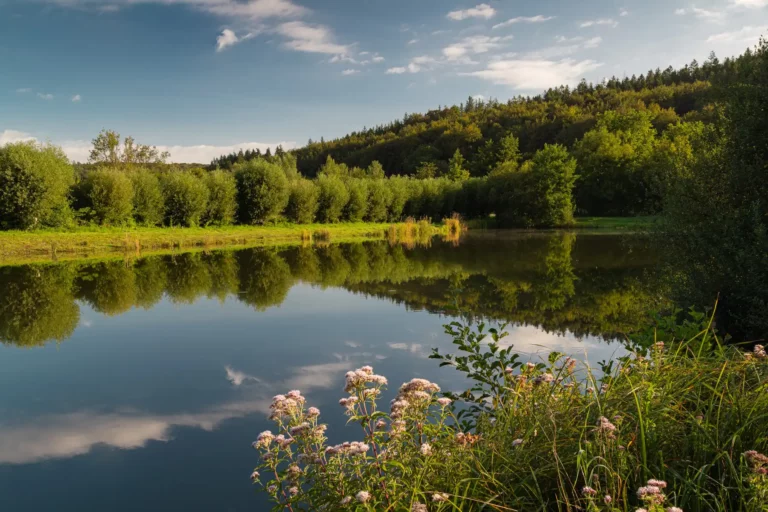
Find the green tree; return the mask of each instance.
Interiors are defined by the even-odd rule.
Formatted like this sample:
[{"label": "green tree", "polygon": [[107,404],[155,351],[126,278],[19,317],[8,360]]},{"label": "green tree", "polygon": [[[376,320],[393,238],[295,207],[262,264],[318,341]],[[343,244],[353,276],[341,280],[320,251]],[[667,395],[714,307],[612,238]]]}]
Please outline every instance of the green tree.
[{"label": "green tree", "polygon": [[352,178],[346,181],[347,189],[349,193],[349,199],[346,205],[344,218],[352,222],[361,222],[366,215],[368,208],[368,184],[366,180]]},{"label": "green tree", "polygon": [[341,163],[337,163],[329,154],[325,163],[319,170],[318,175],[323,175],[331,177],[342,178],[349,176],[349,170],[346,164]]},{"label": "green tree", "polygon": [[388,220],[395,222],[400,221],[402,218],[404,210],[409,198],[409,189],[408,182],[409,178],[405,177],[393,176],[386,180],[387,187],[389,188],[391,199],[388,206]]},{"label": "green tree", "polygon": [[208,207],[203,219],[205,225],[216,225],[221,226],[230,225],[234,223],[236,217],[237,207],[237,188],[236,181],[232,173],[225,171],[215,170],[206,174],[203,180],[209,191],[209,196]]},{"label": "green tree", "polygon": [[316,181],[320,191],[318,213],[318,217],[321,222],[330,223],[335,223],[340,220],[350,196],[348,191],[343,181],[337,177],[321,174]]},{"label": "green tree", "polygon": [[238,213],[242,224],[263,224],[267,222],[276,220],[287,206],[289,198],[289,182],[285,175],[284,170],[277,165],[261,159],[246,162],[235,166],[235,175],[237,180],[238,196]]},{"label": "green tree", "polygon": [[317,213],[320,191],[318,186],[312,181],[306,179],[302,179],[291,182],[289,200],[285,215],[292,221],[299,224],[310,224],[314,222]]},{"label": "green tree", "polygon": [[126,137],[121,146],[121,137],[119,133],[109,130],[103,130],[92,142],[92,148],[89,158],[90,162],[114,167],[165,163],[170,156],[169,152],[161,152],[154,146],[137,144],[132,137]]},{"label": "green tree", "polygon": [[166,223],[173,226],[198,226],[207,211],[210,192],[203,180],[191,172],[177,171],[172,171],[162,175],[161,182],[165,203],[165,215]]},{"label": "green tree", "polygon": [[460,150],[457,149],[449,162],[449,168],[446,177],[452,181],[464,181],[470,177],[469,171],[464,168],[465,160]]},{"label": "green tree", "polygon": [[434,162],[430,162],[426,161],[428,162],[423,162],[417,167],[415,175],[416,179],[428,179],[436,177],[439,171],[438,166]]},{"label": "green tree", "polygon": [[74,170],[59,147],[28,142],[11,144],[0,148],[0,229],[27,229],[47,227],[60,227],[72,222],[72,214],[68,201],[69,188],[74,184]]},{"label": "green tree", "polygon": [[376,160],[373,160],[366,170],[367,176],[372,179],[384,179],[386,176],[384,169],[380,162]]},{"label": "green tree", "polygon": [[369,183],[368,190],[369,193],[368,202],[367,220],[374,222],[385,222],[389,215],[390,206],[394,199],[392,189],[385,180],[374,180]]},{"label": "green tree", "polygon": [[132,180],[124,173],[116,170],[99,169],[88,174],[86,178],[84,187],[87,192],[91,210],[90,212],[92,219],[103,225],[121,225],[130,224],[133,219],[133,210],[134,192]]},{"label": "green tree", "polygon": [[145,168],[141,168],[133,171],[128,174],[133,186],[133,216],[136,223],[141,225],[150,226],[157,226],[163,222],[165,207],[163,194],[159,179],[156,173]]}]

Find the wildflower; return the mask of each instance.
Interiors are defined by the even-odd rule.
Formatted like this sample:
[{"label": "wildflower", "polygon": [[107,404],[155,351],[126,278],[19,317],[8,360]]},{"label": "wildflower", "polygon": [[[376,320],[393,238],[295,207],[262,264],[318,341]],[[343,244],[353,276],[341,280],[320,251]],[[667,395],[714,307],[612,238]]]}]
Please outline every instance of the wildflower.
[{"label": "wildflower", "polygon": [[372,388],[368,388],[363,391],[363,395],[365,399],[370,398],[378,396],[381,393],[379,389]]},{"label": "wildflower", "polygon": [[277,489],[277,486],[273,484],[267,487],[267,491],[270,493],[275,493]]},{"label": "wildflower", "polygon": [[444,398],[440,398],[437,400],[438,404],[442,406],[442,407],[446,407],[452,403],[452,401],[450,398],[442,397]]},{"label": "wildflower", "polygon": [[405,432],[405,429],[406,425],[404,421],[400,420],[396,420],[391,423],[390,428],[390,434],[392,435],[396,435]]},{"label": "wildflower", "polygon": [[600,416],[598,424],[599,425],[597,430],[604,432],[610,433],[616,431],[616,426],[612,423],[605,417]]},{"label": "wildflower", "polygon": [[259,479],[260,475],[258,471],[253,471],[251,475],[251,480],[253,480],[255,481]]},{"label": "wildflower", "polygon": [[299,492],[299,491],[298,487],[295,486],[290,488],[289,487],[288,491],[291,496],[296,496]]},{"label": "wildflower", "polygon": [[589,395],[590,394],[594,393],[594,388],[590,387],[588,387],[586,391]]},{"label": "wildflower", "polygon": [[268,430],[263,432],[257,437],[257,441],[253,442],[253,447],[257,449],[260,448],[267,448],[275,438],[271,431]]},{"label": "wildflower", "polygon": [[662,480],[651,479],[647,481],[647,485],[650,486],[659,487],[657,488],[663,489],[667,487],[667,483],[666,482]]},{"label": "wildflower", "polygon": [[419,391],[427,392],[432,393],[436,393],[440,391],[440,386],[425,379],[415,378],[410,381],[402,385],[400,389],[400,394],[403,395],[414,392]]},{"label": "wildflower", "polygon": [[272,453],[264,453],[262,456],[262,460],[267,461],[271,460],[274,456]]},{"label": "wildflower", "polygon": [[536,365],[534,363],[530,362],[529,362],[525,364],[529,370],[531,370],[535,369]]},{"label": "wildflower", "polygon": [[369,375],[372,375],[373,373],[373,369],[371,366],[367,365],[360,368],[360,372],[361,371]]},{"label": "wildflower", "polygon": [[302,402],[305,400],[300,391],[298,390],[290,390],[286,395],[287,398],[290,398],[295,400],[298,402]]},{"label": "wildflower", "polygon": [[383,430],[386,426],[386,422],[383,420],[381,419],[377,421],[376,425],[376,429],[379,430]]},{"label": "wildflower", "polygon": [[607,504],[611,504],[612,502],[612,497],[609,495],[605,495],[603,499],[604,503]]},{"label": "wildflower", "polygon": [[307,415],[310,417],[316,417],[320,415],[320,411],[318,408],[314,407],[310,407],[307,411]]},{"label": "wildflower", "polygon": [[676,507],[667,507],[665,510],[665,512],[682,512],[684,511],[680,508]]},{"label": "wildflower", "polygon": [[388,381],[386,377],[379,375],[370,375],[368,381],[373,383],[377,385],[384,386],[388,384]]},{"label": "wildflower", "polygon": [[296,480],[302,473],[302,471],[297,465],[293,464],[287,468],[286,473],[287,471],[287,476],[289,480]]},{"label": "wildflower", "polygon": [[664,342],[660,342],[662,341],[654,343],[653,347],[654,349],[659,351],[663,351],[665,345]]},{"label": "wildflower", "polygon": [[591,487],[588,486],[584,486],[581,491],[583,495],[588,496],[593,496],[597,494],[597,491]]},{"label": "wildflower", "polygon": [[519,439],[515,439],[512,443],[512,447],[516,447],[522,444],[523,444],[523,439],[517,438]]},{"label": "wildflower", "polygon": [[416,502],[418,503],[413,503],[411,510],[411,512],[428,512],[428,509],[426,505]]},{"label": "wildflower", "polygon": [[432,449],[430,444],[428,443],[423,443],[420,448],[420,453],[424,456],[428,456],[432,454]]},{"label": "wildflower", "polygon": [[634,511],[636,512],[648,512],[647,509],[643,508],[639,508]]},{"label": "wildflower", "polygon": [[290,432],[292,436],[299,436],[305,433],[310,427],[309,423],[305,422],[301,424],[296,426],[295,426],[290,429]]},{"label": "wildflower", "polygon": [[509,367],[506,367],[505,369],[505,373],[508,375],[510,375],[514,372],[513,368]]},{"label": "wildflower", "polygon": [[767,356],[765,349],[763,345],[755,345],[753,352],[756,357],[760,359],[765,359]]},{"label": "wildflower", "polygon": [[356,495],[356,500],[360,503],[365,503],[369,501],[370,499],[370,493],[366,491],[362,490],[364,491],[359,491]]},{"label": "wildflower", "polygon": [[659,487],[649,485],[639,488],[637,492],[638,497],[642,499],[648,496],[658,495],[661,491]]},{"label": "wildflower", "polygon": [[342,499],[340,503],[341,505],[345,505],[349,504],[352,500],[352,497],[350,496],[346,496],[346,497]]},{"label": "wildflower", "polygon": [[435,502],[443,502],[447,501],[449,497],[447,494],[443,493],[433,493],[432,497],[432,501]]}]

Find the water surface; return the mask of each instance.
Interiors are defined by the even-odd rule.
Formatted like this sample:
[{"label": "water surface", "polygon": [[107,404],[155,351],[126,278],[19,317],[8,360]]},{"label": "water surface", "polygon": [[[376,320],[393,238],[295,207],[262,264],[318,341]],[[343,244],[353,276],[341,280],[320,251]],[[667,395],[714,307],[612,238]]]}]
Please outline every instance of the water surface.
[{"label": "water surface", "polygon": [[506,342],[533,358],[552,350],[584,355],[594,362],[623,351],[619,335],[642,324],[654,296],[650,281],[656,257],[641,237],[555,233],[529,235],[499,232],[471,234],[458,245],[435,240],[430,247],[408,247],[380,242],[335,245],[189,253],[154,257],[0,267],[0,511],[269,510],[248,481],[257,458],[249,443],[270,425],[265,416],[272,395],[298,388],[322,411],[332,442],[359,438],[337,406],[345,371],[370,363],[394,385],[418,375],[438,382],[446,389],[465,389],[462,376],[427,359],[432,347],[450,352],[452,345],[442,326],[458,315],[496,322],[510,322]]}]

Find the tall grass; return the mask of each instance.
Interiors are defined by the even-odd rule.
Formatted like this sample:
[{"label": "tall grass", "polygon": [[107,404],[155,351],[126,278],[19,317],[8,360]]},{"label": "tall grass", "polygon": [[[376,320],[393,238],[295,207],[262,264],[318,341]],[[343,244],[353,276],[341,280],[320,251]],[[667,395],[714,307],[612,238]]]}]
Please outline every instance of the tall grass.
[{"label": "tall grass", "polygon": [[541,362],[525,361],[508,346],[505,332],[455,323],[446,327],[460,353],[446,356],[435,351],[432,357],[466,374],[473,386],[463,393],[439,395],[437,385],[419,378],[403,385],[388,414],[378,409],[377,399],[386,381],[368,366],[346,375],[348,396],[341,401],[352,422],[362,426],[363,440],[327,448],[318,410],[306,408],[298,390],[276,398],[272,409],[283,439],[275,446],[273,433],[263,433],[256,445],[266,456],[253,476],[260,483],[260,471],[269,470],[264,486],[280,508],[308,510],[447,510],[678,511],[764,511],[768,505],[768,458],[761,454],[768,446],[768,359],[761,345],[746,353],[716,337],[709,318],[696,314],[684,322],[662,321],[658,329],[637,335],[632,353],[596,367],[556,352]]}]

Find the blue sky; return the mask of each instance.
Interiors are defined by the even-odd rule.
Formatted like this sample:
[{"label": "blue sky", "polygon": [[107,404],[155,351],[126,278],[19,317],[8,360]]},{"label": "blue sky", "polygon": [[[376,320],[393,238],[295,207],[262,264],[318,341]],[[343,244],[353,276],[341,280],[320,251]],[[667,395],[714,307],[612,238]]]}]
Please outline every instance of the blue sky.
[{"label": "blue sky", "polygon": [[768,0],[667,0],[591,0],[587,1],[455,0],[0,0],[0,144],[29,137],[61,144],[73,160],[85,160],[89,141],[104,127],[169,150],[174,161],[209,161],[213,156],[237,148],[304,145],[309,138],[332,137],[442,105],[459,103],[471,95],[505,99],[520,94],[536,94],[547,87],[644,72],[651,68],[682,65],[694,58],[703,61],[712,49],[721,57],[738,54],[768,32]]}]

